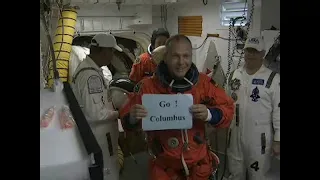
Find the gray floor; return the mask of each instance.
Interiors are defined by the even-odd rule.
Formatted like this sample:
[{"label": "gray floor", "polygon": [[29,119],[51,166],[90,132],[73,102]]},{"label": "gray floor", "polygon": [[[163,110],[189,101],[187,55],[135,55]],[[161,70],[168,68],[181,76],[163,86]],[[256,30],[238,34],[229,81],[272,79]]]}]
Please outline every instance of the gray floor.
[{"label": "gray floor", "polygon": [[[146,153],[139,153],[134,156],[137,161],[137,165],[131,157],[129,157],[125,158],[125,162],[124,164],[125,166],[122,175],[120,176],[120,180],[148,180],[147,177],[147,168],[149,155]],[[276,159],[272,159],[272,168],[268,174],[269,179],[272,180],[280,180],[280,161]],[[218,173],[218,180],[220,180],[221,177],[223,173],[224,161],[224,156],[218,154],[221,163],[220,166]]]},{"label": "gray floor", "polygon": [[124,169],[120,177],[120,180],[148,180],[147,177],[147,170],[149,155],[146,153],[138,153],[140,154],[135,154],[134,157],[137,161],[137,165],[134,161],[133,158],[129,157],[125,158],[124,167]]}]

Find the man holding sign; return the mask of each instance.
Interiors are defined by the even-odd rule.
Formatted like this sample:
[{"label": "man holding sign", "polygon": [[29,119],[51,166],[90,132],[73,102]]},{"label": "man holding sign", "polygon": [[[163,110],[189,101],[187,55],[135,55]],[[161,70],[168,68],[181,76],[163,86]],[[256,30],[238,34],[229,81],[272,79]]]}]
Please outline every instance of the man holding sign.
[{"label": "man holding sign", "polygon": [[191,42],[185,35],[175,35],[166,42],[166,52],[164,60],[158,66],[155,75],[149,79],[145,79],[136,85],[134,96],[129,101],[121,111],[120,114],[125,130],[135,130],[143,128],[147,130],[148,140],[148,146],[154,157],[150,162],[149,179],[154,180],[188,179],[189,180],[207,180],[217,168],[218,158],[209,150],[205,136],[205,124],[208,123],[218,128],[226,128],[229,126],[234,114],[234,101],[206,75],[198,72],[197,68],[192,62],[192,47]]},{"label": "man holding sign", "polygon": [[148,113],[146,117],[142,120],[142,129],[145,131],[161,130],[176,129],[191,129],[193,124],[193,120],[192,115],[189,111],[189,109],[193,104],[193,98],[191,94],[172,94],[168,95],[162,94],[157,95],[153,94],[144,94],[142,97],[142,103]]}]

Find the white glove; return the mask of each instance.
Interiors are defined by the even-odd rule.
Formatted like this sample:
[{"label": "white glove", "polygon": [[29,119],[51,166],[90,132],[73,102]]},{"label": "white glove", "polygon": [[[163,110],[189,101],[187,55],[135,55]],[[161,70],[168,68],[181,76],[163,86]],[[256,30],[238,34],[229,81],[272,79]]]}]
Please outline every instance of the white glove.
[{"label": "white glove", "polygon": [[107,102],[105,105],[105,106],[108,110],[108,114],[107,121],[114,121],[118,119],[119,115],[118,111],[115,111],[111,102]]},{"label": "white glove", "polygon": [[164,46],[160,46],[155,49],[153,51],[151,55],[153,61],[157,64],[159,64],[164,58],[164,56],[166,51],[166,47]]},{"label": "white glove", "polygon": [[118,119],[119,115],[118,111],[115,111],[111,110],[108,112],[108,116],[106,120],[109,121],[116,121]]}]

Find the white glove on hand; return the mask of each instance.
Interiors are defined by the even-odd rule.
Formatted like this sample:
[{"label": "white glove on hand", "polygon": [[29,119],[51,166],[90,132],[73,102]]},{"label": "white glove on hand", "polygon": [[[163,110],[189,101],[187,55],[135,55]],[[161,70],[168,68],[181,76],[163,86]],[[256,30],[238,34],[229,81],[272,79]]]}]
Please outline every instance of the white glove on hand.
[{"label": "white glove on hand", "polygon": [[152,51],[152,55],[150,56],[152,56],[152,60],[157,64],[159,64],[164,58],[165,53],[166,51],[166,47],[164,46],[160,46],[158,47]]},{"label": "white glove on hand", "polygon": [[107,121],[116,121],[117,120],[119,116],[119,112],[117,111],[110,110],[108,113]]},{"label": "white glove on hand", "polygon": [[114,110],[113,106],[111,102],[107,102],[105,105],[105,106],[108,110],[108,115],[107,120],[110,121],[115,121],[117,120],[119,116],[119,112]]}]

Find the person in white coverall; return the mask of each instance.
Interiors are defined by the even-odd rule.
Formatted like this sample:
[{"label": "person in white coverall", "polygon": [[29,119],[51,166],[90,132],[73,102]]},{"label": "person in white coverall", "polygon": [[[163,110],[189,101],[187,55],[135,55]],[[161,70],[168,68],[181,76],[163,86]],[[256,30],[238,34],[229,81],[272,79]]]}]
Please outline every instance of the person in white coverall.
[{"label": "person in white coverall", "polygon": [[118,112],[113,110],[112,104],[108,102],[107,93],[108,84],[106,82],[101,67],[109,65],[113,57],[113,50],[122,51],[122,49],[118,46],[115,38],[113,35],[105,34],[99,34],[94,36],[91,42],[90,53],[78,66],[74,73],[72,87],[76,98],[85,116],[88,121],[93,132],[103,153],[105,179],[112,180],[119,180],[119,170],[117,157],[118,135],[119,135],[118,128]]},{"label": "person in white coverall", "polygon": [[245,53],[245,65],[231,73],[228,82],[228,90],[235,102],[236,106],[236,110],[235,117],[230,127],[227,153],[228,157],[228,168],[230,174],[227,179],[232,180],[263,180],[267,179],[266,174],[270,169],[271,156],[280,157],[280,75],[263,66],[263,58],[265,54],[265,46],[262,37],[252,37],[247,39],[244,49]]}]

